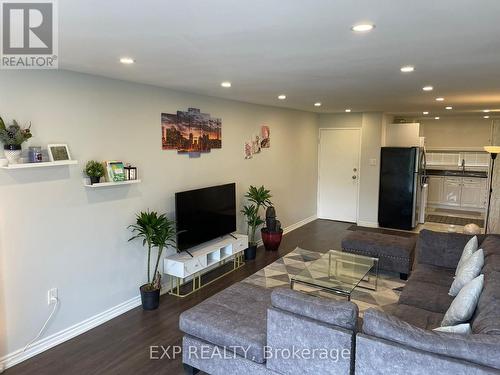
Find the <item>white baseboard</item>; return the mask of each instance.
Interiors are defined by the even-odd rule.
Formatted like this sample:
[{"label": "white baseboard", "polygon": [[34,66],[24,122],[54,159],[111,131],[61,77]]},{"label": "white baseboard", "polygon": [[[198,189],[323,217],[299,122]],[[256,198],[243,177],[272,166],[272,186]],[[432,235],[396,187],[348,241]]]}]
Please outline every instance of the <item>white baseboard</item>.
[{"label": "white baseboard", "polygon": [[133,298],[85,320],[37,341],[29,348],[24,352],[20,349],[8,354],[0,359],[0,372],[9,368],[38,354],[75,337],[88,331],[136,307],[141,305],[141,299],[139,295]]},{"label": "white baseboard", "polygon": [[[24,353],[21,348],[0,358],[0,372],[9,368],[38,354],[88,331],[136,307],[141,305],[141,299],[139,295],[105,311],[76,324],[37,341],[27,350]],[[315,220],[318,216],[314,215],[302,220],[283,229],[283,233],[285,234]],[[167,293],[167,289],[164,285],[162,288],[162,294]],[[262,245],[262,241],[259,241],[259,246]]]},{"label": "white baseboard", "polygon": [[378,222],[364,221],[358,221],[357,224],[359,226],[367,227],[378,228],[379,226]]}]

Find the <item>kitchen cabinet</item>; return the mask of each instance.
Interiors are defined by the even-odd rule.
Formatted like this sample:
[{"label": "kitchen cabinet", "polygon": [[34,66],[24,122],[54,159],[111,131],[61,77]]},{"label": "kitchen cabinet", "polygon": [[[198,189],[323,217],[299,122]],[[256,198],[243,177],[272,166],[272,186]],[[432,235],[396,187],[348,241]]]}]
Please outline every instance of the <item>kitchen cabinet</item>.
[{"label": "kitchen cabinet", "polygon": [[461,178],[449,177],[445,177],[444,181],[443,192],[443,199],[442,204],[453,206],[461,206]]},{"label": "kitchen cabinet", "polygon": [[443,189],[444,177],[440,176],[429,176],[428,179],[428,203],[431,204],[441,204],[441,203],[443,199]]},{"label": "kitchen cabinet", "polygon": [[487,178],[461,177],[428,176],[428,204],[434,206],[444,206],[452,208],[461,208],[471,210],[485,208],[487,203]]},{"label": "kitchen cabinet", "polygon": [[485,182],[475,178],[463,178],[462,184],[461,201],[461,207],[468,208],[484,208],[486,204],[486,186]]}]

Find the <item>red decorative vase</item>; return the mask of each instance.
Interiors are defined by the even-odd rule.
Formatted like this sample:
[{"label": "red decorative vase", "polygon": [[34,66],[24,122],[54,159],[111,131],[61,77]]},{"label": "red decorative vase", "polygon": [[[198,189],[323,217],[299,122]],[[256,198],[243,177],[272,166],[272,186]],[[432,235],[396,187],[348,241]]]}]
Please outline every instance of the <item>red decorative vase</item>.
[{"label": "red decorative vase", "polygon": [[282,239],[283,231],[283,230],[278,231],[280,232],[269,232],[266,227],[261,229],[261,234],[265,249],[265,250],[270,251],[277,251],[279,248]]}]

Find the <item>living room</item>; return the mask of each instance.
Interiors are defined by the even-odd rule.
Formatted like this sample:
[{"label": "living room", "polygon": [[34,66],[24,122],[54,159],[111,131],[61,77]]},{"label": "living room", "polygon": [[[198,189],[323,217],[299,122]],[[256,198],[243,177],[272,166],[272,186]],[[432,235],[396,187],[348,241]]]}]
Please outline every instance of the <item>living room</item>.
[{"label": "living room", "polygon": [[[486,0],[479,6],[462,1],[424,2],[312,1],[234,3],[229,0],[137,3],[44,1],[32,8],[22,2],[0,1],[3,13],[0,82],[0,136],[5,152],[0,159],[0,283],[0,371],[9,374],[52,373],[187,373],[229,374],[243,371],[262,374],[337,373],[398,373],[409,362],[407,373],[425,373],[436,367],[444,373],[498,373],[500,366],[494,354],[500,349],[498,303],[500,184],[494,162],[500,146],[499,44],[498,3]],[[412,154],[413,170],[404,176],[418,181],[406,199],[398,200],[395,192],[408,186],[386,178],[387,151],[401,149],[427,156],[427,168],[414,167],[422,159]],[[453,325],[469,326],[467,333],[436,332],[461,289],[475,287],[477,304]],[[303,349],[327,350],[326,359],[261,357],[264,346],[282,350],[301,344]],[[229,358],[188,358],[189,351],[206,348],[227,350]],[[398,341],[377,331],[377,321],[386,335],[416,334],[427,346]],[[466,263],[472,255],[478,263],[467,267],[466,282],[454,274],[459,262]],[[455,352],[432,352],[432,346],[458,347]],[[421,290],[434,290],[433,298]]]}]

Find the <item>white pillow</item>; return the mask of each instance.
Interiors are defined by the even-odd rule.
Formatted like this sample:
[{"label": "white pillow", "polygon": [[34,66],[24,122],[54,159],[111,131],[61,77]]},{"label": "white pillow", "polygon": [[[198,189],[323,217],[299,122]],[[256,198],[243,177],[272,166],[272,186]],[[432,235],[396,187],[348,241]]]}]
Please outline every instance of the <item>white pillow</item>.
[{"label": "white pillow", "polygon": [[457,275],[460,267],[464,263],[467,258],[471,256],[474,252],[478,250],[478,240],[476,235],[469,240],[465,246],[460,259],[457,265],[455,275]]},{"label": "white pillow", "polygon": [[460,324],[452,326],[449,326],[439,327],[432,330],[438,332],[453,333],[467,335],[471,334],[472,331],[469,323],[462,323],[464,324]]},{"label": "white pillow", "polygon": [[484,280],[484,275],[481,274],[477,277],[465,285],[454,299],[451,304],[444,317],[440,327],[456,325],[468,321],[472,316],[475,310],[483,288]]},{"label": "white pillow", "polygon": [[450,288],[449,293],[450,296],[456,296],[465,285],[479,275],[484,265],[484,254],[482,249],[479,249],[470,256],[461,266],[458,273],[455,278]]}]

